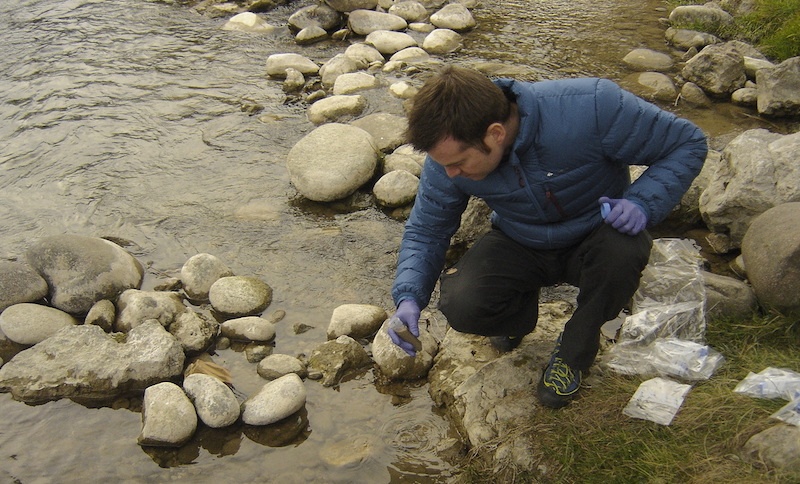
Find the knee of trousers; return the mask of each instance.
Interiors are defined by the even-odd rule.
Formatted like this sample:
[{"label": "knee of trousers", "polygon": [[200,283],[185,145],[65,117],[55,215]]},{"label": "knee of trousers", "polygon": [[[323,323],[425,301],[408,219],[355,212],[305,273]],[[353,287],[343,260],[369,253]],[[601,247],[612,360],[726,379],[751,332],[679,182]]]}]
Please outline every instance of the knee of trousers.
[{"label": "knee of trousers", "polygon": [[487,310],[482,304],[479,295],[474,293],[470,285],[462,285],[455,281],[448,281],[442,280],[440,299],[438,306],[443,315],[447,318],[448,324],[457,331],[474,334],[479,334],[483,332],[482,323]]},{"label": "knee of trousers", "polygon": [[603,255],[602,259],[608,266],[610,270],[618,270],[624,272],[631,271],[637,273],[641,272],[648,263],[652,244],[652,239],[648,233],[643,232],[634,236],[617,233],[613,234],[614,238],[602,246]]}]

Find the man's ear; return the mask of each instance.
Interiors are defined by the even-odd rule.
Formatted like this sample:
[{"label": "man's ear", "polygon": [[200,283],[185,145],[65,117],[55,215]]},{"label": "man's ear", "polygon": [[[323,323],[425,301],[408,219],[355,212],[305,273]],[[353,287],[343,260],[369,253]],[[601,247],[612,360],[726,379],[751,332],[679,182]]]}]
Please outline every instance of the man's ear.
[{"label": "man's ear", "polygon": [[502,146],[505,140],[507,133],[505,126],[501,123],[496,122],[489,125],[487,129],[486,134],[484,138],[484,144],[488,146]]}]

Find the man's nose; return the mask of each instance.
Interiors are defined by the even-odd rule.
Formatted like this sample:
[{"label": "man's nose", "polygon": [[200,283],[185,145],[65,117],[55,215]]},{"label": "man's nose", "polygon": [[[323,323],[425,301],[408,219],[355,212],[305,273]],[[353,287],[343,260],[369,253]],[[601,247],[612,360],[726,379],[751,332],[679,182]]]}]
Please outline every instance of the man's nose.
[{"label": "man's nose", "polygon": [[461,171],[458,167],[448,167],[450,166],[444,168],[448,177],[452,178],[458,175]]}]

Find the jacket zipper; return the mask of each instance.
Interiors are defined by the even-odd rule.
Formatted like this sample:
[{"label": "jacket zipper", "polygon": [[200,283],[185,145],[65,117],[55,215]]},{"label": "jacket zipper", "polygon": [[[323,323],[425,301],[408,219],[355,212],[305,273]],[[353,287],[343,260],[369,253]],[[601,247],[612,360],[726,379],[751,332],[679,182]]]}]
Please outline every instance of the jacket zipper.
[{"label": "jacket zipper", "polygon": [[560,205],[555,195],[551,192],[549,188],[546,188],[546,193],[545,193],[547,200],[551,202],[554,206],[559,214],[563,218],[567,218],[566,214]]},{"label": "jacket zipper", "polygon": [[519,166],[517,165],[513,165],[514,170],[518,178],[518,182],[520,187],[523,188],[525,185],[525,180],[523,176]]}]

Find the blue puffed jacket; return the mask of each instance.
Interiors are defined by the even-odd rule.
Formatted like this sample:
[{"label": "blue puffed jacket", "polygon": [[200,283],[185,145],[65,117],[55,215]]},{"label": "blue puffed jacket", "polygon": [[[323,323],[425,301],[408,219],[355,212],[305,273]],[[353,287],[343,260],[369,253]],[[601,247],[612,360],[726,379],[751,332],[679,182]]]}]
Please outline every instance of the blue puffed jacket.
[{"label": "blue puffed jacket", "polygon": [[[706,138],[698,127],[623,90],[610,80],[584,78],[530,83],[501,78],[494,83],[516,100],[520,116],[520,130],[509,154],[484,180],[475,181],[460,177],[448,178],[443,167],[428,157],[425,162],[415,203],[405,227],[392,294],[395,304],[412,297],[421,308],[426,306],[444,263],[446,251],[470,196],[482,198],[492,210],[492,223],[512,239],[530,248],[549,249],[569,247],[579,242],[601,224],[599,197],[625,198],[640,205],[651,225],[661,222],[680,200],[702,168],[707,151]],[[647,171],[631,185],[628,165],[648,165]]]}]

